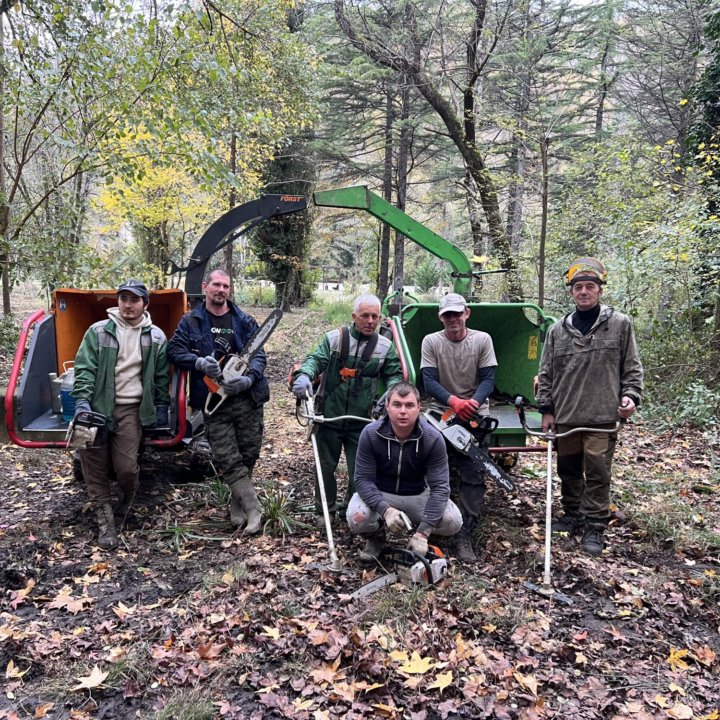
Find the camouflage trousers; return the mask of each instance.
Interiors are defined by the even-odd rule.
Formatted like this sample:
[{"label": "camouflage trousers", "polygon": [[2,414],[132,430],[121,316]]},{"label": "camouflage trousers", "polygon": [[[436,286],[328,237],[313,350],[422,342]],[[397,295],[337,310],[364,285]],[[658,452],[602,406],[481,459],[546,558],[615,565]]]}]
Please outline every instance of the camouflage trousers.
[{"label": "camouflage trousers", "polygon": [[[571,515],[582,515],[589,523],[607,524],[610,518],[609,504],[610,500],[611,467],[617,439],[617,433],[604,433],[580,432],[565,438],[560,438],[557,443],[557,471],[561,480],[562,502],[565,513]],[[565,425],[557,425],[558,434],[568,431],[573,426]],[[614,424],[596,426],[600,428],[613,428]]]},{"label": "camouflage trousers", "polygon": [[263,415],[263,408],[255,406],[247,392],[236,396],[230,397],[211,415],[204,415],[207,436],[217,468],[222,474],[224,480],[229,486],[241,479],[250,478],[260,453],[264,428]]}]

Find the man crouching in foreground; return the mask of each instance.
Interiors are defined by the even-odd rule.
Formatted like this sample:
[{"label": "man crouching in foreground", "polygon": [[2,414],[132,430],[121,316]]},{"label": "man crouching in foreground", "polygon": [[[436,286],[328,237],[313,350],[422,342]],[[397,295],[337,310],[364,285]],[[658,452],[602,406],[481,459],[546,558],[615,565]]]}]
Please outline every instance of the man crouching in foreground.
[{"label": "man crouching in foreground", "polygon": [[454,536],[463,525],[459,508],[450,499],[449,469],[445,442],[440,433],[420,417],[419,392],[411,383],[401,382],[389,389],[386,405],[387,417],[367,425],[360,435],[354,477],[357,491],[352,497],[347,510],[347,519],[351,532],[367,537],[367,542],[360,554],[360,561],[371,562],[377,558],[385,545],[386,531],[400,534],[407,531],[401,513],[406,514],[416,529],[407,546],[411,550],[424,556],[428,548],[428,538],[432,533],[443,536]]}]

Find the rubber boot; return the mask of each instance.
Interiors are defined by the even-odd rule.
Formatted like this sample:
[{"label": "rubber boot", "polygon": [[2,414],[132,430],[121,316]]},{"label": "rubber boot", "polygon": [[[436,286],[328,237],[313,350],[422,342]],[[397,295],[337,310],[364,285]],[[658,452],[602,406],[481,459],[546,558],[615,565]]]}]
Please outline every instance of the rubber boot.
[{"label": "rubber boot", "polygon": [[365,545],[359,554],[359,560],[364,563],[372,563],[376,561],[386,544],[386,530],[382,528],[373,533],[363,535],[367,541]]},{"label": "rubber boot", "polygon": [[246,525],[247,521],[247,517],[243,508],[240,500],[233,495],[230,496],[230,516],[231,522],[237,529],[243,529]]},{"label": "rubber boot", "polygon": [[455,556],[460,562],[467,563],[475,563],[478,559],[472,544],[472,537],[474,529],[476,525],[476,520],[472,519],[465,519],[462,527],[456,537],[455,546]]},{"label": "rubber boot", "polygon": [[116,547],[118,543],[118,538],[111,504],[107,503],[96,507],[96,513],[99,531],[98,536],[98,544],[101,548],[108,549]]},{"label": "rubber boot", "polygon": [[244,477],[234,482],[230,487],[231,495],[243,508],[247,518],[247,523],[244,529],[244,534],[251,535],[258,534],[262,528],[262,509],[256,493],[252,485],[249,477]]}]

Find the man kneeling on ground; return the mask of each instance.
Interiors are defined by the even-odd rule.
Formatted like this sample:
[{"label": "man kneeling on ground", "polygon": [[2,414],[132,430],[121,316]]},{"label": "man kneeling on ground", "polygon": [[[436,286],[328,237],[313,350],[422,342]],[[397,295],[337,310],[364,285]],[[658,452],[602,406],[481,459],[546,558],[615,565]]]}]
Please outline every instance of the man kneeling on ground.
[{"label": "man kneeling on ground", "polygon": [[360,561],[371,562],[377,558],[385,545],[386,531],[401,534],[407,530],[400,513],[406,513],[416,530],[408,544],[408,549],[425,556],[430,533],[448,537],[457,534],[462,526],[462,518],[459,509],[450,499],[449,469],[445,442],[440,433],[420,417],[420,394],[414,386],[406,382],[400,382],[389,389],[386,403],[387,417],[367,425],[361,433],[357,452],[354,477],[357,491],[351,498],[346,514],[351,533],[367,536],[367,542],[360,554]]}]

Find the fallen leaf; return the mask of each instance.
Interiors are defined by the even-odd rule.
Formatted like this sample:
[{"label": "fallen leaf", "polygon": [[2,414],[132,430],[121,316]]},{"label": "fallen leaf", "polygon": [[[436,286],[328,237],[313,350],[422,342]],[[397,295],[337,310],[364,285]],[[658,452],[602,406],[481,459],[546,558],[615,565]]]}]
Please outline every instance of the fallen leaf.
[{"label": "fallen leaf", "polygon": [[280,638],[280,630],[275,627],[263,626],[263,631],[260,635],[265,635],[272,638],[276,640]]},{"label": "fallen leaf", "polygon": [[46,703],[38,706],[35,710],[33,717],[37,719],[45,718],[47,713],[55,707],[55,703]]},{"label": "fallen leaf", "polygon": [[74,678],[79,681],[79,684],[71,688],[73,691],[78,690],[94,689],[102,684],[108,676],[109,672],[102,672],[99,667],[95,665],[89,676]]},{"label": "fallen leaf", "polygon": [[436,664],[429,658],[423,658],[415,651],[413,651],[411,658],[401,665],[398,669],[401,672],[409,674],[424,674],[431,670]]},{"label": "fallen leaf", "polygon": [[446,673],[442,673],[437,675],[434,682],[429,685],[426,689],[438,689],[441,691],[453,683],[453,674],[451,670]]},{"label": "fallen leaf", "polygon": [[683,649],[671,648],[670,653],[666,661],[670,665],[673,670],[685,670],[689,669],[689,665],[682,659],[687,656],[689,652],[687,649]]},{"label": "fallen leaf", "polygon": [[694,717],[694,714],[692,708],[688,706],[681,703],[679,703],[667,710],[667,714],[671,717],[680,720],[689,720]]},{"label": "fallen leaf", "polygon": [[[529,690],[534,696],[537,696],[538,682],[532,675],[524,675],[518,672],[514,672],[513,675],[523,689]],[[577,655],[581,655],[581,653],[577,653],[576,658],[576,662],[578,662]]]},{"label": "fallen leaf", "polygon": [[6,668],[5,677],[8,678],[21,678],[29,671],[29,667],[24,670],[20,670],[18,666],[15,665],[14,660],[10,659]]}]

